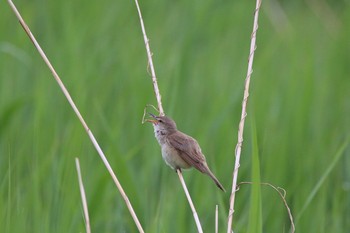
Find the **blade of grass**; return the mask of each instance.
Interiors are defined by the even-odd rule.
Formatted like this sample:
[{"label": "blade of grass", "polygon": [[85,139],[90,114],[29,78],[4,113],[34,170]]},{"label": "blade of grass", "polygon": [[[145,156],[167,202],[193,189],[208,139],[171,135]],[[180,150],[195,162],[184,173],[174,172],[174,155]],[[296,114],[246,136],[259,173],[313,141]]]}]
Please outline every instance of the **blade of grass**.
[{"label": "blade of grass", "polygon": [[317,193],[320,189],[322,185],[328,177],[331,172],[344,153],[345,150],[349,144],[349,137],[341,146],[338,150],[333,159],[324,173],[320,179],[310,193],[299,213],[296,219],[296,223],[300,219],[304,212],[310,204],[312,200],[313,200]]},{"label": "blade of grass", "polygon": [[14,101],[13,101],[2,109],[1,108],[0,115],[0,139],[8,126],[9,126],[11,119],[13,119],[13,117],[24,104],[25,103],[24,99],[18,99]]},{"label": "blade of grass", "polygon": [[251,132],[252,130],[252,167],[251,171],[252,181],[252,185],[250,201],[250,205],[248,225],[248,232],[262,233],[262,217],[261,194],[261,189],[260,182],[261,184],[260,173],[260,165],[258,148],[257,137],[255,122],[253,122]]}]

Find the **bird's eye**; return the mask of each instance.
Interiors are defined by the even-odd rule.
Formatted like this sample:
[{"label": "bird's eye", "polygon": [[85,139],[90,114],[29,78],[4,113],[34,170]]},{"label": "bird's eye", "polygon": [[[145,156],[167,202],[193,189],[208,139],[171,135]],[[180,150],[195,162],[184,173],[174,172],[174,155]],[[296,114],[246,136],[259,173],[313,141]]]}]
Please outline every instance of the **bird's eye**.
[{"label": "bird's eye", "polygon": [[158,121],[162,123],[163,122],[160,118]]}]

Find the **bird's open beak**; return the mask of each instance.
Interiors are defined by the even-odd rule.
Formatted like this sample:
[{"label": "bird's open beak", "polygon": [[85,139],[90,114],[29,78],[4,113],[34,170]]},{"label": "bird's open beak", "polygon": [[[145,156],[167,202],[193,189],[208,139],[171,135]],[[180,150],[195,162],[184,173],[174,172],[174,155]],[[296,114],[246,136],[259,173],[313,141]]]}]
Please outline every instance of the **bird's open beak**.
[{"label": "bird's open beak", "polygon": [[146,122],[151,122],[149,123],[157,124],[158,122],[158,120],[157,120],[155,115],[151,113],[147,113],[153,118],[155,119],[146,119]]}]

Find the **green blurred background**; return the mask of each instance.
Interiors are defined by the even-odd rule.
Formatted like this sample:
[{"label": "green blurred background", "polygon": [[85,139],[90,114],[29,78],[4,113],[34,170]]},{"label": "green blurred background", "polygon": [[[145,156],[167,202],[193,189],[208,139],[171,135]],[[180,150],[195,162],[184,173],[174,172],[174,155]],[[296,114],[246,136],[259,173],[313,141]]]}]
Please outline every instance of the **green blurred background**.
[{"label": "green blurred background", "polygon": [[[348,142],[350,127],[350,0],[328,1],[272,1],[264,1],[260,14],[257,43],[239,177],[239,181],[253,181],[269,182],[286,190],[286,198],[292,211],[298,232],[350,232],[350,163]],[[154,138],[152,126],[140,124],[145,104],[156,104],[150,78],[147,72],[147,59],[134,1],[57,1],[49,0],[19,1],[15,3],[62,79],[101,146],[129,197],[146,232],[196,232],[195,224],[177,175],[167,167],[161,158],[159,146]],[[0,232],[85,232],[74,158],[79,156],[86,191],[93,232],[136,232],[137,230],[123,201],[89,139],[46,66],[29,40],[5,0],[0,0]],[[180,129],[198,139],[210,166],[227,190],[231,190],[235,148],[253,20],[255,1],[220,1],[200,0],[188,1],[150,0],[140,2],[152,51],[165,112],[176,120]],[[242,186],[236,196],[234,223],[235,232],[275,232],[288,232],[290,228],[287,212],[276,192],[264,186],[254,190],[251,186]],[[219,231],[225,233],[230,192],[222,193],[209,178],[196,171],[189,171],[184,175],[205,232],[214,232],[214,205],[219,204]]]}]

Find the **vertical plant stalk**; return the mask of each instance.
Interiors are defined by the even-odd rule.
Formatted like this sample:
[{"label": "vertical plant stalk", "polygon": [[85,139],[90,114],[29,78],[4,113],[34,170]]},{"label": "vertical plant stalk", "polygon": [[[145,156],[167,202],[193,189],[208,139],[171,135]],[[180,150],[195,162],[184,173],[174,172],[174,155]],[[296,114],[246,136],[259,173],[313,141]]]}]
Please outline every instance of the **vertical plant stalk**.
[{"label": "vertical plant stalk", "polygon": [[215,212],[215,233],[218,233],[218,205],[216,205]]},{"label": "vertical plant stalk", "polygon": [[[147,37],[145,28],[141,12],[139,5],[138,0],[135,0],[135,2],[137,9],[140,21],[142,31],[148,59],[149,66],[151,70],[152,82],[158,105],[159,114],[164,117],[164,112],[161,101],[161,97],[157,82],[155,71],[153,64],[152,55],[149,44],[149,41]],[[180,169],[178,169],[177,172],[181,183],[188,201],[192,211],[196,224],[199,233],[203,233],[202,227],[200,223],[199,218],[191,198],[187,188]]]},{"label": "vertical plant stalk", "polygon": [[75,104],[66,88],[53,67],[39,44],[36,40],[34,36],[31,32],[29,28],[23,19],[15,6],[11,0],[8,0],[8,2],[14,12],[20,23],[23,28],[41,56],[44,61],[52,73],[53,76],[57,82],[68,101],[87,133],[90,139],[101,158],[112,178],[120,193],[124,200],[135,223],[139,231],[139,232],[143,233],[144,231],[128,198],[111,167],[101,148],[100,147],[91,131],[88,127],[86,123]]},{"label": "vertical plant stalk", "polygon": [[162,116],[166,115],[164,113],[164,112],[161,101],[161,97],[160,92],[158,86],[156,75],[153,63],[151,49],[150,51],[149,40],[147,36],[141,12],[138,1],[136,0],[135,1],[140,21],[142,31],[145,45],[147,53],[149,68],[150,66],[152,80],[154,92],[157,100],[159,113]]},{"label": "vertical plant stalk", "polygon": [[83,208],[85,220],[86,227],[86,231],[87,233],[91,233],[90,222],[89,216],[88,209],[85,192],[83,183],[81,175],[79,160],[78,158],[75,158],[76,164],[76,168],[78,176],[78,179],[81,196]]},{"label": "vertical plant stalk", "polygon": [[193,213],[194,218],[196,223],[197,229],[199,233],[203,233],[203,231],[199,220],[198,215],[196,211],[192,201],[189,193],[184,180],[182,174],[181,169],[177,169],[177,173],[179,177],[181,183],[183,187],[184,191],[189,203]]},{"label": "vertical plant stalk", "polygon": [[249,88],[251,75],[253,71],[252,66],[253,68],[254,53],[256,49],[256,33],[258,29],[258,17],[259,11],[261,4],[261,0],[256,0],[256,6],[254,14],[254,20],[253,31],[251,35],[251,39],[250,52],[248,60],[248,66],[247,75],[245,81],[244,98],[243,96],[241,119],[239,124],[238,135],[238,141],[235,150],[235,165],[233,173],[232,189],[230,198],[230,202],[228,218],[228,224],[227,233],[232,233],[232,226],[234,210],[235,195],[236,191],[237,183],[238,172],[240,165],[240,160],[241,150],[243,142],[243,135],[244,129],[245,119],[247,115],[247,103],[249,95]]}]

